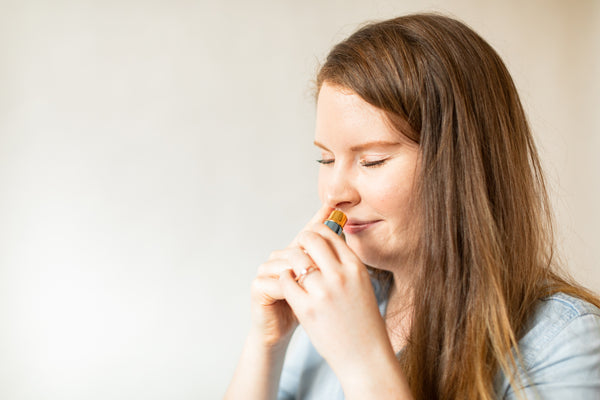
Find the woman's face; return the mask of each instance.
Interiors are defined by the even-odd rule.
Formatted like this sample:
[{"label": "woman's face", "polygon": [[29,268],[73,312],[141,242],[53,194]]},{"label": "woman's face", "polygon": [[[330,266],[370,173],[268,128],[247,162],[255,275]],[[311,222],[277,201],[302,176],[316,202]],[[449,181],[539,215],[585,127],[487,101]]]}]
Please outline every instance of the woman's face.
[{"label": "woman's face", "polygon": [[347,214],[348,221],[344,229],[348,245],[365,264],[381,269],[393,271],[402,266],[416,242],[416,234],[409,232],[414,214],[410,207],[414,181],[418,163],[418,145],[393,130],[382,111],[370,105],[353,92],[325,83],[321,89],[318,98],[315,143],[321,150],[321,164],[319,174],[319,195],[322,202]]}]

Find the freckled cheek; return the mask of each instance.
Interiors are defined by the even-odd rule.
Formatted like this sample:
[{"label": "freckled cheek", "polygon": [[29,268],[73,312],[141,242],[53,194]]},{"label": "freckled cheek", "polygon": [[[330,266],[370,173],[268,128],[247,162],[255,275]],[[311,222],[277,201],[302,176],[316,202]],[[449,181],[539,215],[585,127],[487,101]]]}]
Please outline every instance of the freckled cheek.
[{"label": "freckled cheek", "polygon": [[408,212],[409,202],[411,194],[409,188],[390,180],[379,180],[376,182],[370,182],[368,190],[363,191],[363,201],[368,192],[369,202],[370,206],[386,218],[399,219],[404,219]]}]

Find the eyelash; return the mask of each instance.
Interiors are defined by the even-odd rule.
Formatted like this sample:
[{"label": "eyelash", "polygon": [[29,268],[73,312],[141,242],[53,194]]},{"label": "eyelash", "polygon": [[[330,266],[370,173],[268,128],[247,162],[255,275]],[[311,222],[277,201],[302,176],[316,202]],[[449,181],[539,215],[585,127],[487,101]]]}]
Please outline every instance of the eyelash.
[{"label": "eyelash", "polygon": [[[376,167],[381,166],[388,160],[386,159],[382,159],[380,160],[373,161],[369,162],[363,161],[359,164],[364,167],[372,168]],[[328,160],[322,159],[318,159],[317,162],[322,165],[329,165],[334,163],[333,159]]]},{"label": "eyelash", "polygon": [[319,164],[324,165],[328,165],[333,163],[335,161],[331,159],[328,160],[324,159],[319,159],[317,160],[316,160]]}]

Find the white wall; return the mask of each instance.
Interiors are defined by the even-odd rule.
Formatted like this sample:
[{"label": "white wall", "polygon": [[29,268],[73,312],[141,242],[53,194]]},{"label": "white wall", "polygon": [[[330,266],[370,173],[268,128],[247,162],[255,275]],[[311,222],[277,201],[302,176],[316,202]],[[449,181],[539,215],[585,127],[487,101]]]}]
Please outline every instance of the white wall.
[{"label": "white wall", "polygon": [[365,21],[421,10],[444,10],[466,21],[495,46],[511,68],[530,116],[549,175],[558,215],[560,243],[569,266],[580,279],[599,292],[600,182],[600,112],[600,3],[594,0],[564,1],[322,1],[124,1],[0,0],[0,399],[215,399],[221,397],[234,367],[248,323],[248,289],[256,268],[273,249],[284,247],[317,207],[315,153],[311,146],[314,112],[309,82],[328,49]]}]

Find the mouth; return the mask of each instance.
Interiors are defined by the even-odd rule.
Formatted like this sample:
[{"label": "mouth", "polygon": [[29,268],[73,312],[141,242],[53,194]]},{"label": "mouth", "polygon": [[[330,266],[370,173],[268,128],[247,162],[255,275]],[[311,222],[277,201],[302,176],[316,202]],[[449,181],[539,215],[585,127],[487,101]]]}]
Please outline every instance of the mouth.
[{"label": "mouth", "polygon": [[382,220],[361,221],[349,219],[345,225],[343,230],[347,234],[356,234],[364,231],[372,227],[376,224]]}]

